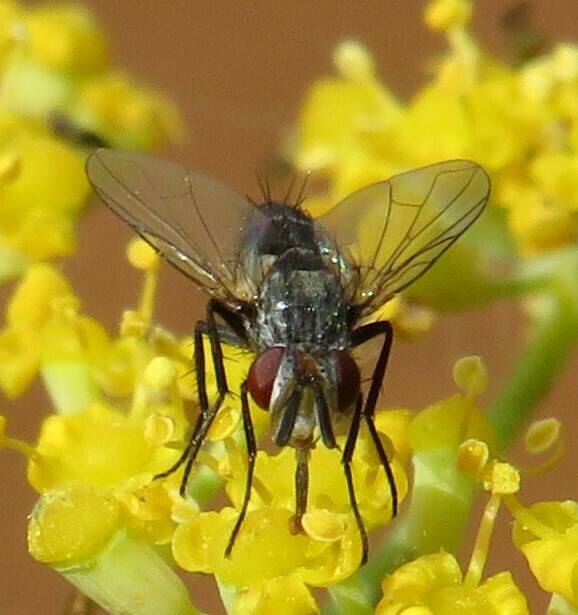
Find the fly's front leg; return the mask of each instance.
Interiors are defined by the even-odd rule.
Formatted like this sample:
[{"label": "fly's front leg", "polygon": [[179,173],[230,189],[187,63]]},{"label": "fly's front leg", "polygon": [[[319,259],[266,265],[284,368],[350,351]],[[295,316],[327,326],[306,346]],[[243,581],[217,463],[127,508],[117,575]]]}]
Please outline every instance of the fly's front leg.
[{"label": "fly's front leg", "polygon": [[385,374],[393,340],[393,327],[387,320],[363,325],[352,333],[352,346],[358,346],[380,335],[384,336],[383,343],[373,373],[369,392],[362,410],[362,415],[368,427],[382,465],[385,471],[391,494],[392,502],[392,516],[396,516],[398,511],[398,492],[391,466],[376,429],[373,419],[379,395]]},{"label": "fly's front leg", "polygon": [[[156,475],[155,479],[166,477],[176,471],[184,464],[184,470],[179,492],[183,497],[186,492],[186,487],[191,470],[199,450],[218,411],[228,391],[228,387],[224,365],[221,343],[215,316],[225,310],[224,306],[212,298],[207,305],[205,322],[197,322],[195,326],[194,341],[194,358],[200,411],[187,445],[178,460],[167,470]],[[217,398],[213,404],[209,405],[207,390],[206,361],[202,335],[206,332],[209,338],[217,386]]]}]

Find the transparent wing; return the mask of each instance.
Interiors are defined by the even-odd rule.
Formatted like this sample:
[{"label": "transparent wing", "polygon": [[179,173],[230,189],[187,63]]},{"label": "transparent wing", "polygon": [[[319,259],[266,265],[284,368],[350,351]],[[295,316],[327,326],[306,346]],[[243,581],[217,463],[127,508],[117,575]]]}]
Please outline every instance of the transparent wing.
[{"label": "transparent wing", "polygon": [[451,160],[403,173],[388,180],[370,185],[347,197],[329,212],[316,221],[321,235],[325,234],[330,250],[341,251],[335,258],[347,261],[358,270],[358,279],[353,301],[361,307],[362,315],[367,315],[405,288],[432,266],[439,257],[459,238],[481,213],[489,197],[490,181],[484,170],[473,162],[465,160]]},{"label": "transparent wing", "polygon": [[248,218],[262,215],[249,200],[216,181],[202,175],[190,172],[176,165],[142,155],[99,149],[88,158],[86,170],[90,183],[106,204],[170,262],[207,292],[233,306],[244,300],[249,300],[252,294],[239,270],[238,257],[239,241]]}]

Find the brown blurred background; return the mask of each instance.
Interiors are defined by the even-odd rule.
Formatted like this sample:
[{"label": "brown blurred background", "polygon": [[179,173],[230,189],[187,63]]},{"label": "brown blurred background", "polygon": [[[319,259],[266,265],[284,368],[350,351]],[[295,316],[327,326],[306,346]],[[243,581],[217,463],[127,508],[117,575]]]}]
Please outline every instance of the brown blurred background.
[{"label": "brown blurred background", "polygon": [[[382,79],[403,99],[417,88],[431,54],[444,48],[443,40],[423,28],[420,16],[425,3],[417,0],[375,0],[336,2],[329,0],[257,1],[233,2],[201,0],[174,0],[166,2],[86,0],[106,29],[117,63],[139,78],[173,97],[184,114],[189,133],[183,146],[165,154],[189,167],[219,178],[243,193],[257,195],[255,172],[273,158],[280,142],[292,132],[304,93],[316,77],[332,72],[332,51],[344,37],[358,38],[374,53]],[[504,303],[459,316],[443,318],[430,333],[411,343],[397,342],[386,379],[387,405],[404,405],[416,409],[455,391],[450,369],[457,358],[472,353],[485,357],[494,391],[512,364],[524,337],[523,322],[515,305]],[[59,615],[71,590],[57,574],[32,560],[26,553],[26,523],[36,497],[25,481],[25,459],[9,451],[1,453],[0,468],[2,491],[0,538],[0,615]],[[124,262],[123,250],[130,232],[103,207],[96,204],[81,222],[79,253],[64,266],[89,313],[103,320],[113,331],[123,309],[135,302],[140,280]],[[205,300],[173,271],[163,271],[158,321],[181,333],[189,331]],[[578,21],[577,0],[531,1],[536,25],[546,36],[559,40],[575,40]],[[516,3],[511,0],[485,0],[478,2],[473,29],[486,48],[504,58],[509,58],[509,47],[500,24],[505,11]],[[570,447],[577,441],[578,423],[575,417],[578,360],[573,359],[543,405],[543,415],[565,416]],[[1,412],[11,417],[11,432],[32,441],[48,401],[39,386],[16,405],[3,403]],[[529,479],[524,492],[526,498],[578,498],[574,459],[569,459],[544,479]],[[507,514],[503,514],[503,528],[495,535],[494,554],[488,573],[504,568],[514,568],[523,584],[531,587],[522,561],[508,549]],[[543,602],[533,592],[533,613],[543,610]],[[201,579],[195,587],[206,587],[211,579]]]}]

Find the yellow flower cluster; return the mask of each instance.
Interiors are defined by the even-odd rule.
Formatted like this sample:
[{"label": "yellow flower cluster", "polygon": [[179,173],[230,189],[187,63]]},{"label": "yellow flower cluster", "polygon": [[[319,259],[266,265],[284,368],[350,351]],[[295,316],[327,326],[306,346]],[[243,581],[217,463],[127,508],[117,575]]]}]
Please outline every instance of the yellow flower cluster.
[{"label": "yellow flower cluster", "polygon": [[[29,549],[38,560],[48,564],[105,607],[118,608],[120,596],[129,613],[197,613],[159,546],[170,545],[175,564],[184,570],[214,575],[237,613],[268,613],[277,608],[295,614],[319,612],[311,587],[331,587],[355,573],[362,555],[358,529],[352,516],[338,451],[319,446],[311,453],[309,507],[303,519],[303,534],[292,535],[289,530],[294,504],[294,455],[288,447],[275,456],[259,450],[249,511],[229,559],[224,553],[244,495],[247,466],[237,399],[230,396],[210,432],[208,444],[201,453],[185,499],[178,495],[180,472],[155,482],[153,476],[169,467],[178,456],[189,428],[183,401],[196,396],[190,366],[191,340],[179,341],[151,323],[158,258],[140,239],[129,247],[130,262],[145,272],[144,290],[138,308],[125,314],[120,338],[112,339],[96,321],[80,314],[79,302],[62,276],[48,265],[33,266],[20,283],[7,313],[21,315],[6,326],[14,347],[43,349],[23,362],[26,366],[14,379],[3,374],[4,381],[19,383],[13,395],[27,387],[33,372],[41,371],[56,411],[44,420],[37,445],[33,449],[6,436],[3,422],[0,443],[29,455],[28,480],[42,494],[29,523]],[[474,613],[529,613],[524,596],[507,570],[484,580],[483,574],[493,523],[502,498],[515,517],[515,539],[541,585],[560,600],[577,601],[573,591],[575,503],[541,503],[527,510],[514,498],[521,485],[516,469],[492,457],[492,432],[476,401],[488,380],[479,358],[458,361],[453,376],[466,393],[439,402],[412,418],[407,411],[378,412],[375,423],[391,458],[401,500],[408,490],[403,466],[410,457],[415,468],[409,515],[433,515],[442,525],[449,514],[458,525],[460,500],[476,481],[491,493],[470,564],[464,574],[455,556],[443,551],[426,554],[400,567],[382,580],[383,597],[375,613],[399,613],[409,608],[427,608],[430,613],[445,613],[458,602]],[[385,524],[391,516],[391,500],[387,482],[369,434],[361,431],[353,466],[360,511],[369,528]],[[527,439],[533,450],[551,449],[559,438],[559,424],[548,420],[533,427]],[[232,389],[240,384],[248,365],[235,350],[225,356]],[[200,507],[222,482],[233,505],[201,513]],[[266,412],[253,410],[259,433],[267,426]],[[551,562],[554,558],[565,565],[553,576]],[[144,596],[154,596],[144,611],[140,606]],[[16,364],[20,349],[6,365]]]},{"label": "yellow flower cluster", "polygon": [[323,172],[329,180],[329,193],[318,206],[323,207],[335,202],[369,183],[381,180],[398,172],[446,159],[465,158],[475,160],[491,174],[493,182],[493,202],[497,214],[506,214],[508,227],[522,255],[534,255],[575,243],[578,236],[577,216],[578,206],[578,46],[559,43],[548,54],[529,61],[518,67],[508,66],[484,52],[467,30],[473,4],[468,0],[435,0],[427,6],[426,21],[430,28],[444,32],[449,50],[438,62],[428,83],[407,104],[397,99],[378,78],[372,58],[359,43],[348,41],[340,45],[335,54],[337,76],[320,79],[311,89],[302,109],[299,140],[293,157],[300,168]]},{"label": "yellow flower cluster", "polygon": [[180,119],[173,106],[153,91],[136,85],[127,76],[110,66],[108,47],[103,34],[86,9],[74,4],[46,5],[28,8],[9,0],[1,0],[0,5],[0,144],[0,280],[20,275],[30,263],[70,254],[75,248],[74,221],[90,193],[84,172],[84,161],[87,149],[101,143],[129,149],[152,149],[181,133]]},{"label": "yellow flower cluster", "polygon": [[[476,398],[483,390],[486,376],[479,359],[473,357],[458,361],[453,377],[466,389],[466,394],[443,400],[419,413],[410,424],[409,441],[412,447],[415,472],[409,514],[424,519],[429,514],[434,524],[446,525],[449,517],[454,525],[460,523],[460,499],[467,490],[466,482],[456,488],[456,481],[469,477],[481,485],[490,496],[483,512],[471,558],[465,573],[454,555],[443,550],[428,553],[426,536],[420,545],[426,553],[398,567],[382,580],[383,597],[375,611],[378,615],[390,615],[413,612],[426,614],[464,613],[525,615],[530,613],[526,598],[510,572],[504,570],[484,580],[484,569],[490,549],[494,525],[501,503],[505,504],[514,518],[512,541],[524,555],[539,585],[552,595],[550,612],[573,612],[578,604],[575,579],[578,560],[576,537],[578,514],[578,505],[575,501],[557,502],[540,502],[530,507],[523,506],[517,498],[522,482],[520,472],[510,464],[492,457],[491,431],[476,402]],[[536,453],[555,449],[560,442],[560,424],[552,418],[532,424],[528,432],[529,451]],[[455,497],[448,496],[454,490]]]},{"label": "yellow flower cluster", "polygon": [[[319,613],[314,587],[335,590],[342,581],[351,582],[342,593],[366,613],[374,607],[351,578],[359,566],[362,546],[341,463],[344,435],[337,437],[341,449],[329,450],[320,444],[311,451],[308,507],[295,534],[295,457],[290,447],[273,454],[259,447],[248,511],[229,558],[224,555],[245,496],[248,462],[237,393],[247,373],[249,357],[237,349],[224,348],[230,390],[199,454],[183,499],[179,494],[182,471],[154,480],[179,458],[194,423],[196,384],[191,368],[192,343],[152,324],[159,257],[140,240],[129,245],[128,259],[145,277],[138,308],[125,312],[119,335],[113,335],[85,313],[66,278],[45,260],[72,250],[72,223],[88,192],[82,169],[85,152],[98,138],[121,147],[152,147],[179,127],[172,106],[109,68],[105,39],[85,11],[71,5],[28,9],[0,0],[0,78],[7,96],[0,101],[0,193],[0,277],[23,274],[7,306],[0,338],[0,387],[8,398],[20,396],[39,375],[49,394],[54,411],[43,422],[35,447],[7,436],[5,419],[0,416],[0,445],[28,455],[28,481],[41,494],[30,519],[28,541],[31,555],[52,567],[108,611],[144,615],[192,615],[198,612],[174,569],[214,575],[228,611],[238,614]],[[469,157],[487,166],[496,180],[495,201],[522,254],[543,253],[575,242],[573,173],[578,93],[577,53],[568,45],[514,70],[486,57],[466,31],[473,6],[468,0],[435,0],[427,7],[427,24],[446,33],[450,52],[440,61],[432,82],[404,106],[377,79],[371,58],[357,43],[344,43],[335,54],[339,77],[321,81],[313,89],[303,111],[297,159],[301,166],[323,170],[331,180],[330,196],[314,205],[320,208],[395,172],[444,158]],[[480,359],[473,357],[457,362],[453,378],[465,392],[439,401],[414,416],[402,409],[376,412],[375,425],[391,465],[404,513],[374,559],[393,563],[379,571],[383,595],[374,611],[381,615],[403,613],[466,613],[526,615],[529,611],[525,597],[508,570],[486,577],[484,571],[497,512],[503,504],[514,518],[514,541],[543,590],[552,593],[552,611],[577,610],[578,506],[575,502],[541,502],[526,508],[517,498],[524,478],[514,466],[496,455],[495,434],[478,402],[488,379]],[[362,426],[353,457],[352,472],[360,515],[370,530],[387,524],[392,518],[392,496],[372,438]],[[473,266],[474,254],[466,245],[451,265],[469,281],[437,302],[460,307],[489,291]],[[455,556],[475,490],[487,491],[487,501],[469,563],[464,568]],[[554,464],[562,450],[559,422],[551,420],[533,425],[525,442],[531,452],[553,452],[541,470]],[[431,319],[428,311],[403,312],[399,298],[392,300],[380,315],[414,331],[426,329]],[[269,414],[251,407],[258,438],[268,430]],[[222,487],[231,504],[206,511],[205,504]],[[211,398],[217,389],[209,361],[208,386]],[[405,468],[414,465],[411,490]],[[43,241],[34,234],[41,224]],[[57,190],[51,178],[62,177]]]},{"label": "yellow flower cluster", "polygon": [[[41,373],[56,410],[44,420],[37,445],[31,449],[4,436],[3,444],[24,451],[30,458],[28,473],[30,484],[41,493],[29,529],[29,548],[36,558],[54,567],[100,603],[121,562],[114,560],[115,549],[128,549],[136,559],[153,558],[152,547],[171,543],[175,561],[184,570],[214,574],[221,586],[238,595],[238,613],[268,612],[276,603],[306,604],[316,609],[310,586],[330,586],[350,576],[360,566],[361,540],[351,507],[338,451],[319,446],[311,454],[308,511],[302,521],[304,534],[293,535],[289,530],[294,508],[294,453],[289,447],[274,455],[259,450],[250,508],[230,558],[223,556],[244,495],[248,460],[242,440],[239,400],[228,398],[209,434],[210,445],[202,450],[185,499],[179,497],[180,471],[159,482],[152,478],[176,461],[190,429],[183,402],[194,397],[190,340],[177,341],[166,331],[151,326],[158,258],[140,239],[129,247],[129,258],[134,265],[145,270],[145,285],[138,310],[126,312],[119,339],[111,338],[99,323],[81,314],[79,302],[62,276],[48,264],[34,265],[21,281],[9,305],[7,323],[0,336],[5,361],[0,366],[0,384],[13,396],[23,392],[37,373]],[[391,518],[391,493],[369,432],[361,431],[354,456],[353,473],[360,512],[369,529],[384,524]],[[381,412],[375,421],[391,460],[401,501],[408,488],[403,466],[408,454],[406,439],[408,412]],[[234,349],[225,356],[230,387],[236,391],[249,366]],[[222,481],[233,505],[214,512],[199,512],[199,507]],[[254,409],[257,432],[262,432],[269,422],[267,413]],[[210,389],[215,392],[214,374],[209,374]],[[155,564],[166,575],[160,555]],[[182,593],[173,589],[177,604]],[[74,567],[86,569],[83,576]]]},{"label": "yellow flower cluster", "polygon": [[[238,613],[268,613],[275,606],[286,602],[315,604],[307,586],[327,587],[346,579],[358,568],[361,558],[361,546],[358,528],[352,513],[338,450],[328,450],[320,444],[311,454],[308,510],[302,519],[303,535],[293,535],[288,532],[294,506],[294,451],[288,448],[273,456],[263,451],[258,452],[255,474],[258,485],[252,495],[251,508],[236,542],[230,559],[224,559],[223,555],[236,518],[236,513],[228,507],[218,512],[203,512],[178,527],[173,540],[173,553],[178,564],[186,570],[215,574],[220,584],[239,591]],[[391,494],[374,445],[368,433],[363,432],[358,440],[354,464],[354,478],[359,509],[369,529],[385,524],[391,517]],[[407,482],[399,454],[404,447],[408,413],[398,412],[381,412],[378,421],[379,433],[397,433],[398,439],[388,446],[391,452],[392,465],[401,500],[406,496]],[[232,441],[226,442],[228,455],[220,461],[219,472],[227,482],[226,491],[238,510],[244,494],[246,471],[246,453]],[[292,610],[286,612],[316,612],[312,606],[310,611]],[[338,444],[345,445],[342,437]]]}]

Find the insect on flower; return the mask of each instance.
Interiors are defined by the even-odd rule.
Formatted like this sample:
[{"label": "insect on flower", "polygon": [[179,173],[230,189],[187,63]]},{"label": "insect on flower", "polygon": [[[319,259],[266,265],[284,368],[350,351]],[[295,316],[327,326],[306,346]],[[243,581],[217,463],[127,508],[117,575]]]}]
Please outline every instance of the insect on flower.
[{"label": "insect on flower", "polygon": [[[368,552],[367,535],[356,500],[351,463],[361,421],[367,424],[391,489],[393,515],[397,510],[397,491],[390,464],[372,421],[392,342],[393,328],[387,320],[360,325],[360,321],[423,274],[481,214],[491,190],[488,177],[479,165],[466,160],[452,160],[414,170],[368,186],[350,195],[325,215],[314,221],[303,208],[300,196],[294,204],[273,201],[267,193],[259,205],[212,179],[146,156],[99,149],[87,159],[87,177],[106,204],[171,263],[210,295],[204,320],[195,325],[194,356],[200,411],[188,443],[179,460],[156,478],[165,477],[184,465],[180,494],[184,494],[193,463],[228,390],[221,343],[234,344],[256,354],[240,392],[244,430],[248,452],[248,468],[244,500],[226,550],[229,556],[249,505],[257,447],[249,409],[248,395],[271,415],[274,442],[279,446],[292,446],[296,452],[296,500],[293,530],[298,530],[308,504],[308,457],[318,438],[329,448],[336,448],[336,430],[345,422],[348,427],[342,460],[351,506],[361,536],[364,563]],[[362,393],[360,371],[349,350],[377,337],[383,337],[367,396]],[[215,400],[208,400],[203,338],[209,337],[218,390]]]}]

